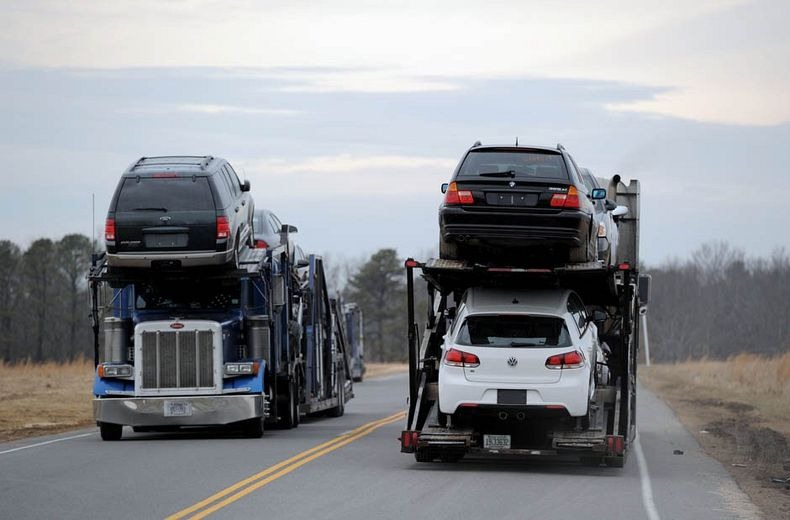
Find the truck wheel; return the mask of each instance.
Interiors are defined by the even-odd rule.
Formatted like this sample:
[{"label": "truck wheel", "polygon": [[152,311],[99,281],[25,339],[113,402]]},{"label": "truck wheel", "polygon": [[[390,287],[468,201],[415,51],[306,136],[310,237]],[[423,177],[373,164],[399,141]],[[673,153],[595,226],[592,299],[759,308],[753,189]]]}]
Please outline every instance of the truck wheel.
[{"label": "truck wheel", "polygon": [[119,441],[122,437],[122,425],[117,424],[105,423],[100,423],[99,425],[101,438],[105,441]]},{"label": "truck wheel", "polygon": [[580,461],[582,465],[594,467],[599,467],[603,461],[603,458],[599,457],[580,457]]},{"label": "truck wheel", "polygon": [[292,429],[298,425],[298,420],[296,417],[299,412],[296,412],[297,408],[295,393],[295,386],[292,381],[289,385],[287,398],[284,403],[279,403],[286,411],[280,418],[278,425],[280,428],[287,429]]},{"label": "truck wheel", "polygon": [[243,432],[245,437],[250,438],[262,438],[264,431],[264,417],[259,417],[261,418],[256,418],[246,421],[243,426]]},{"label": "truck wheel", "polygon": [[344,396],[345,388],[345,378],[344,374],[340,371],[338,379],[338,391],[337,393],[339,402],[337,406],[328,410],[328,415],[331,417],[340,417],[344,415],[345,395]]},{"label": "truck wheel", "polygon": [[446,463],[455,463],[459,461],[464,457],[464,453],[460,452],[452,452],[448,452],[440,453],[439,458],[441,462]]},{"label": "truck wheel", "polygon": [[605,457],[604,462],[608,467],[623,468],[625,463],[625,457]]}]

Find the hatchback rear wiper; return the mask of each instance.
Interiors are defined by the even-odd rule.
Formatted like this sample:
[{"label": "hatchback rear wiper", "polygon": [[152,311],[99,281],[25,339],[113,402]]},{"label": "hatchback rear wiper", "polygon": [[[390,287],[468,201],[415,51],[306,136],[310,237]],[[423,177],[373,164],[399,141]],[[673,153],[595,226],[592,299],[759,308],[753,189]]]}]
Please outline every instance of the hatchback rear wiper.
[{"label": "hatchback rear wiper", "polygon": [[487,172],[479,173],[478,176],[491,177],[509,177],[514,178],[516,172],[512,170],[507,171]]},{"label": "hatchback rear wiper", "polygon": [[168,212],[167,208],[159,207],[137,207],[139,208],[134,208],[134,211],[159,211]]}]

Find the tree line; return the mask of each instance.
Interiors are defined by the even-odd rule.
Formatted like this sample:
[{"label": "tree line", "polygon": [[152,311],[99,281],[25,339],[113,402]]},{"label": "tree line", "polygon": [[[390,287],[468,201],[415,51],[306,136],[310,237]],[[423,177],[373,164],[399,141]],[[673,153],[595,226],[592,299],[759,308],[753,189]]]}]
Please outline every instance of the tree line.
[{"label": "tree line", "polygon": [[[648,309],[648,326],[652,358],[656,361],[675,361],[701,357],[722,358],[743,352],[770,354],[784,353],[790,349],[790,258],[783,249],[766,258],[748,258],[744,251],[722,242],[704,244],[686,260],[672,260],[642,270],[652,275],[652,294]],[[0,358],[6,362],[64,360],[94,355],[89,316],[89,298],[86,277],[90,265],[91,241],[83,235],[73,234],[56,241],[37,239],[25,250],[8,240],[0,240]],[[365,321],[365,356],[368,361],[407,361],[406,288],[404,262],[395,249],[387,248],[373,253],[369,258],[333,269],[347,274],[333,284],[340,287],[344,301],[357,303],[363,310]],[[416,312],[418,319],[425,316],[429,305],[425,284],[417,277],[415,292],[418,298]]]}]

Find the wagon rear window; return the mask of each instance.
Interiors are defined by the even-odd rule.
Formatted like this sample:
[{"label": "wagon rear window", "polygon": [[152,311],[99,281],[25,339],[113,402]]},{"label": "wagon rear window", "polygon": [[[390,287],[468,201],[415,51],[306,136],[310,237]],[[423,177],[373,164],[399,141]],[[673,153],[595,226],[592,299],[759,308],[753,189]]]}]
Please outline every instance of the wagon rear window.
[{"label": "wagon rear window", "polygon": [[511,347],[567,347],[571,345],[570,337],[563,319],[559,318],[516,315],[488,315],[486,316],[469,316],[462,325],[456,340],[456,344],[474,346]]},{"label": "wagon rear window", "polygon": [[532,178],[555,180],[568,180],[568,174],[561,154],[524,151],[495,150],[485,150],[471,151],[466,157],[458,173],[458,178],[487,178],[506,177],[527,179]]},{"label": "wagon rear window", "polygon": [[117,204],[116,211],[120,212],[154,210],[179,211],[203,211],[215,209],[214,203],[207,177],[144,178],[126,178],[121,189]]}]

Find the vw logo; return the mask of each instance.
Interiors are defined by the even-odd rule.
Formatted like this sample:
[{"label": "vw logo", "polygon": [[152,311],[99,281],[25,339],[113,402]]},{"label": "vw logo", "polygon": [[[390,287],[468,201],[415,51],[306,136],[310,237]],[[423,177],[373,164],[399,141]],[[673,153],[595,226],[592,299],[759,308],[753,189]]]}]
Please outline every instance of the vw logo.
[{"label": "vw logo", "polygon": [[164,224],[168,223],[171,221],[171,217],[169,216],[163,216],[159,218],[160,222],[161,222]]},{"label": "vw logo", "polygon": [[510,181],[509,183],[509,187],[514,188],[516,184],[514,181]]},{"label": "vw logo", "polygon": [[515,367],[518,363],[518,362],[517,358],[513,357],[509,357],[511,358],[508,358],[507,363],[510,367]]}]

